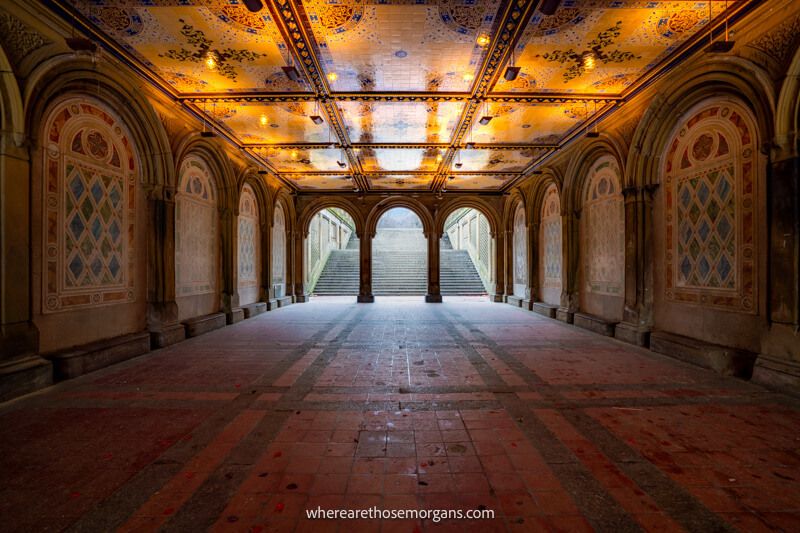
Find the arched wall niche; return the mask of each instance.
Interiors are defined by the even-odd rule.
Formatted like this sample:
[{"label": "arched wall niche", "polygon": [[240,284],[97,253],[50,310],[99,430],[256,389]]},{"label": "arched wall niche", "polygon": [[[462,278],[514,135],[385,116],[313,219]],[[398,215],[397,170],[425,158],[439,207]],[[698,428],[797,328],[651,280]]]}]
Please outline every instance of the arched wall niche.
[{"label": "arched wall niche", "polygon": [[533,204],[539,206],[538,213],[538,263],[538,272],[539,296],[542,301],[551,305],[560,305],[563,285],[563,237],[561,207],[561,197],[558,186],[554,181],[548,180],[542,188],[543,192],[540,202]]},{"label": "arched wall niche", "polygon": [[260,288],[263,275],[261,265],[262,248],[261,227],[262,211],[253,186],[249,183],[245,183],[240,191],[237,220],[237,289],[240,305],[245,305],[260,301]]},{"label": "arched wall niche", "polygon": [[579,304],[582,311],[614,321],[621,321],[624,302],[624,262],[625,232],[624,201],[621,188],[622,178],[616,158],[612,155],[602,155],[590,163],[578,198],[580,209],[579,234]]},{"label": "arched wall niche", "polygon": [[739,99],[728,96],[717,96],[698,102],[673,121],[674,126],[662,149],[659,187],[654,198],[655,263],[654,311],[656,324],[661,329],[717,343],[756,350],[766,309],[764,272],[766,268],[765,156],[760,151],[761,139],[757,122],[750,108]]},{"label": "arched wall niche", "polygon": [[525,205],[522,201],[518,201],[513,211],[512,234],[511,242],[512,244],[512,272],[513,292],[514,296],[525,298],[528,285],[528,242],[527,221]]},{"label": "arched wall niche", "polygon": [[219,312],[220,304],[221,268],[219,207],[221,203],[218,182],[208,162],[198,154],[189,152],[182,160],[178,173],[179,179],[176,193],[175,254],[176,300],[179,310],[179,320]]},{"label": "arched wall niche", "polygon": [[271,278],[272,295],[276,298],[282,298],[289,294],[290,275],[289,270],[292,263],[290,259],[292,224],[292,215],[291,204],[287,195],[282,190],[276,197],[273,212],[271,228]]},{"label": "arched wall niche", "polygon": [[[109,103],[98,97],[72,93],[54,99],[37,112],[43,120],[36,134],[37,143],[33,153],[33,177],[31,202],[32,284],[31,289],[34,321],[40,332],[40,351],[45,352],[94,340],[140,331],[145,327],[147,265],[144,248],[147,221],[144,188],[141,183],[142,161],[140,148],[133,141],[130,127],[116,113]],[[93,324],[93,328],[79,327],[87,323]]]}]

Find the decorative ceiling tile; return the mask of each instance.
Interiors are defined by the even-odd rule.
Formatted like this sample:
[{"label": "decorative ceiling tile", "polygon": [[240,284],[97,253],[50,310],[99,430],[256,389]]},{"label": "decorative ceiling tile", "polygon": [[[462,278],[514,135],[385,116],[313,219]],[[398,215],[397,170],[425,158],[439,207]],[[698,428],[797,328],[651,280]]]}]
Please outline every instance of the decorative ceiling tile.
[{"label": "decorative ceiling tile", "polygon": [[[536,148],[514,149],[493,149],[460,149],[453,160],[451,169],[455,171],[468,172],[521,172],[526,169],[528,165],[545,153],[545,149]],[[460,161],[461,167],[456,166]]]},{"label": "decorative ceiling tile", "polygon": [[[591,102],[570,102],[568,103],[537,103],[531,104],[509,103],[490,103],[479,109],[474,122],[471,138],[474,142],[490,144],[556,144],[572,130],[594,114],[596,105]],[[488,125],[482,125],[479,121],[484,116],[492,117]]]},{"label": "decorative ceiling tile", "polygon": [[499,190],[512,180],[518,176],[517,174],[493,174],[454,174],[449,177],[446,183],[447,190]]},{"label": "decorative ceiling tile", "polygon": [[340,172],[341,170],[337,162],[340,158],[341,151],[334,148],[301,148],[255,148],[255,153],[263,158],[277,171],[283,173],[322,172]]},{"label": "decorative ceiling tile", "polygon": [[476,1],[472,0],[421,0],[412,2],[400,0],[308,0],[303,3],[332,89],[339,92],[362,91],[469,91],[488,48],[475,43],[478,35],[490,33],[500,4],[499,0]]},{"label": "decorative ceiling tile", "polygon": [[205,106],[206,111],[222,127],[233,134],[242,142],[246,144],[317,143],[337,143],[338,139],[329,126],[327,116],[322,124],[316,124],[309,118],[320,113],[314,102],[304,102],[300,101],[269,104],[254,102],[217,103],[212,107]]},{"label": "decorative ceiling tile", "polygon": [[392,189],[402,189],[421,190],[430,188],[433,181],[434,175],[430,174],[381,174],[379,175],[368,175],[367,177],[369,182],[370,188],[381,190]]},{"label": "decorative ceiling tile", "polygon": [[225,92],[255,90],[276,92],[285,91],[308,91],[304,84],[291,82],[280,69],[286,62],[286,47],[277,27],[266,8],[256,14],[249,11],[241,4],[235,4],[225,0],[196,0],[153,2],[145,0],[123,0],[100,6],[96,1],[79,0],[71,2],[79,11],[158,76],[181,92]]},{"label": "decorative ceiling tile", "polygon": [[443,155],[443,150],[434,148],[420,149],[406,149],[384,148],[379,149],[367,148],[359,148],[358,157],[364,172],[395,171],[437,171],[440,161],[437,157]]},{"label": "decorative ceiling tile", "polygon": [[[588,0],[575,0],[564,4],[553,16],[545,16],[538,12],[532,17],[516,49],[515,65],[521,67],[520,76],[511,83],[501,77],[493,90],[497,92],[593,93],[619,94],[654,67],[671,52],[704,27],[709,22],[709,3],[696,1]],[[721,2],[711,2],[712,13],[715,18],[723,12],[725,4]],[[737,2],[730,0],[727,5],[732,6]]]},{"label": "decorative ceiling tile", "polygon": [[450,141],[453,130],[457,125],[464,107],[464,102],[419,102],[342,101],[338,103],[351,142],[362,143],[446,143]]},{"label": "decorative ceiling tile", "polygon": [[283,174],[282,177],[294,184],[299,188],[303,189],[326,190],[349,190],[353,188],[353,182],[349,175],[343,174]]}]

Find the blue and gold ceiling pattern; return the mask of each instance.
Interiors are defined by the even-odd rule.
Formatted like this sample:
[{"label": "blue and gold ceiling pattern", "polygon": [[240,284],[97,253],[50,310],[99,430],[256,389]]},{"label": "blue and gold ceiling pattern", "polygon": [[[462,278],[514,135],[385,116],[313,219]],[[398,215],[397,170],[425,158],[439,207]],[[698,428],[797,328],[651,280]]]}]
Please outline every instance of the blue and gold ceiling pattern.
[{"label": "blue and gold ceiling pattern", "polygon": [[[710,27],[721,22],[726,5],[731,13],[743,3],[732,1],[563,0],[553,15],[539,13],[536,0],[268,0],[254,13],[237,0],[64,0],[63,7],[85,23],[93,38],[118,51],[137,68],[294,189],[314,191],[385,190],[464,190],[497,191],[506,189],[596,120],[615,110],[617,103],[651,78],[666,70],[679,52],[699,42]],[[518,67],[519,74],[509,82],[503,75],[508,66]],[[286,76],[287,66],[293,67],[298,76]]]}]

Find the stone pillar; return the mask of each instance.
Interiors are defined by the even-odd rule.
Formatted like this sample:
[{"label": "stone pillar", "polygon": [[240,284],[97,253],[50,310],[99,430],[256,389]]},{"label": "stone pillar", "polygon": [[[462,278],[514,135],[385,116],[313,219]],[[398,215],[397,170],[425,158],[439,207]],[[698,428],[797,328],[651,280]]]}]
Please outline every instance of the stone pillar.
[{"label": "stone pillar", "polygon": [[532,311],[533,303],[539,300],[538,279],[538,254],[540,253],[538,239],[538,235],[539,221],[531,222],[527,227],[527,253],[526,257],[527,265],[527,277],[526,296],[522,303],[522,307]]},{"label": "stone pillar", "polygon": [[494,240],[494,254],[495,258],[494,263],[494,275],[495,289],[494,294],[490,295],[491,300],[498,303],[503,302],[505,294],[504,289],[504,277],[505,267],[504,258],[505,250],[504,233],[502,230],[497,232],[497,234],[491,236]]},{"label": "stone pillar", "polygon": [[304,280],[304,242],[306,236],[303,231],[292,231],[293,251],[293,267],[292,272],[294,291],[294,302],[299,303],[303,303],[308,301],[308,296],[305,291]]},{"label": "stone pillar", "polygon": [[226,315],[228,324],[236,322],[244,318],[243,312],[239,305],[238,282],[238,210],[224,207],[219,210],[221,246],[220,246],[222,273],[221,308]]},{"label": "stone pillar", "polygon": [[428,249],[427,272],[428,270],[428,284],[427,293],[424,300],[428,303],[442,303],[442,297],[440,287],[440,235],[434,231],[426,234]]},{"label": "stone pillar", "polygon": [[373,236],[367,233],[362,236],[357,236],[359,239],[359,292],[357,299],[357,303],[374,303],[374,297],[372,290],[372,242]]},{"label": "stone pillar", "polygon": [[38,348],[38,331],[32,321],[31,297],[30,230],[30,163],[27,149],[12,142],[11,133],[4,131],[0,136],[0,402],[52,384],[52,368],[50,362],[36,355]]},{"label": "stone pillar", "polygon": [[562,290],[560,306],[556,314],[558,319],[568,323],[572,323],[574,314],[579,308],[579,272],[580,266],[579,243],[579,231],[580,209],[571,214],[562,212]]},{"label": "stone pillar", "polygon": [[163,186],[153,186],[147,192],[148,219],[151,225],[148,229],[150,237],[147,241],[148,273],[147,306],[147,323],[151,336],[151,342],[154,347],[164,347],[185,339],[185,328],[178,321],[179,312],[176,300],[176,270],[175,255],[176,217],[175,188]]},{"label": "stone pillar", "polygon": [[776,160],[767,166],[767,220],[769,237],[766,250],[768,263],[767,284],[769,329],[762,338],[761,347],[753,373],[753,381],[788,390],[796,394],[800,387],[800,158],[794,145],[795,141],[793,135],[785,140],[778,139],[774,144],[772,156]]},{"label": "stone pillar", "polygon": [[623,188],[625,225],[625,272],[624,276],[625,298],[623,314],[623,321],[616,326],[615,336],[621,340],[642,346],[649,346],[649,337],[653,321],[653,222],[652,218],[653,194],[657,185],[640,187]]},{"label": "stone pillar", "polygon": [[513,229],[504,231],[504,280],[505,285],[504,290],[504,300],[507,300],[508,296],[514,296],[514,236]]}]

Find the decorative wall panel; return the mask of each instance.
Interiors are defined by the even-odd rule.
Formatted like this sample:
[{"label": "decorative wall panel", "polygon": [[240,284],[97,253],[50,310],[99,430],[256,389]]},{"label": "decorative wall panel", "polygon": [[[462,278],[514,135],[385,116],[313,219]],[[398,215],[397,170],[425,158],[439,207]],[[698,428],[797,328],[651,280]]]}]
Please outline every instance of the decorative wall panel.
[{"label": "decorative wall panel", "polygon": [[216,189],[209,169],[203,161],[194,157],[188,157],[181,166],[178,192],[176,196],[176,291],[177,297],[212,293],[216,290],[218,273],[218,222]]},{"label": "decorative wall panel", "polygon": [[591,293],[621,296],[623,292],[624,270],[624,201],[621,193],[619,168],[613,158],[607,156],[599,159],[592,167],[587,181],[581,225],[583,262],[583,280],[584,290]]},{"label": "decorative wall panel", "polygon": [[276,204],[275,209],[272,231],[272,283],[275,289],[277,298],[284,295],[277,292],[283,291],[285,282],[286,254],[286,227],[284,210],[281,204]]},{"label": "decorative wall panel", "polygon": [[240,304],[244,305],[257,301],[259,289],[260,243],[260,216],[255,194],[251,186],[245,183],[240,197],[238,223],[238,290],[240,298]]},{"label": "decorative wall panel", "polygon": [[756,131],[749,113],[736,104],[725,102],[707,105],[684,120],[668,146],[664,174],[666,226],[665,258],[667,267],[665,286],[668,300],[738,311],[756,312],[757,244],[754,209],[757,204]]},{"label": "decorative wall panel", "polygon": [[123,125],[102,105],[83,99],[74,99],[63,103],[53,110],[46,122],[44,160],[45,181],[43,199],[44,227],[43,244],[43,313],[134,301],[135,226],[137,167],[135,152]]},{"label": "decorative wall panel", "polygon": [[[540,288],[545,289],[551,289],[550,293],[560,292],[562,285],[562,227],[560,201],[559,193],[555,185],[551,184],[545,192],[542,208],[539,235],[540,248],[539,261]],[[558,301],[549,301],[546,303],[558,304]]]},{"label": "decorative wall panel", "polygon": [[517,206],[514,217],[513,238],[513,259],[514,281],[514,294],[518,296],[525,296],[525,289],[528,281],[527,270],[527,232],[524,208],[521,203]]}]

